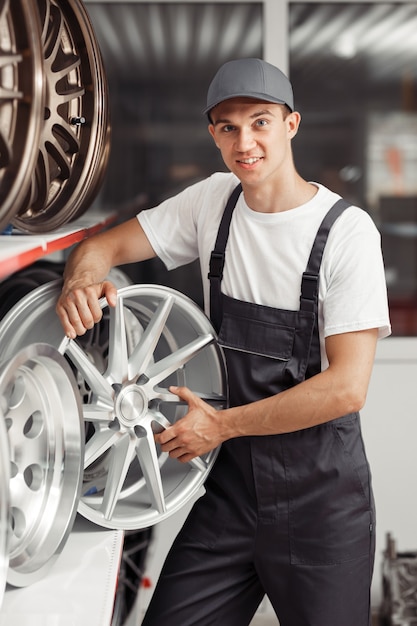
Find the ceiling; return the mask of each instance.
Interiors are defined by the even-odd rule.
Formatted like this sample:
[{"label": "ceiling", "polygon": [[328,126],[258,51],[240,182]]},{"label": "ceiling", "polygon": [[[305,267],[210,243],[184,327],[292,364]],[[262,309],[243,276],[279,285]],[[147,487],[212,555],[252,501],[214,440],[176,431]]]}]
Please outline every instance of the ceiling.
[{"label": "ceiling", "polygon": [[87,8],[92,20],[109,73],[117,71],[119,79],[132,82],[152,80],[156,77],[160,80],[176,80],[194,75],[212,75],[219,65],[230,58],[259,55],[261,50],[262,32],[262,12],[260,4],[244,3],[240,4],[180,3],[167,4],[121,2],[87,3]]},{"label": "ceiling", "polygon": [[361,67],[367,79],[374,83],[397,81],[407,75],[415,80],[417,76],[416,54],[417,50],[417,4],[405,3],[322,3],[318,5],[309,3],[293,3],[290,12],[290,55],[292,68],[313,80],[317,75],[322,73],[324,63],[328,62],[327,69],[331,72],[339,72],[343,64],[343,71],[347,71],[351,68]]},{"label": "ceiling", "polygon": [[[157,76],[159,80],[179,79],[195,74],[210,75],[224,61],[231,58],[257,55],[262,47],[262,3],[171,3],[99,2],[95,0],[86,4],[109,72],[117,72],[119,79],[132,82],[147,80]],[[296,2],[289,5],[290,45],[291,71],[299,73],[307,83],[312,83],[317,75],[323,72],[324,60],[330,77],[338,75],[342,63],[344,71],[361,67],[372,82],[385,82],[407,77],[415,81],[417,76],[416,54],[417,50],[417,3],[302,3]]]}]

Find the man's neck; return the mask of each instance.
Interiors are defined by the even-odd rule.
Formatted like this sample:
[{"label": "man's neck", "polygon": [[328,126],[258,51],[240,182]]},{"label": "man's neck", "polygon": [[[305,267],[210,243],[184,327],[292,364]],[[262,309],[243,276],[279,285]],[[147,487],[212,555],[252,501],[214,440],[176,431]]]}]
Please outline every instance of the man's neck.
[{"label": "man's neck", "polygon": [[306,181],[297,175],[292,181],[286,181],[285,184],[269,184],[264,182],[261,186],[242,185],[246,203],[252,210],[264,213],[274,213],[286,211],[302,205],[309,201],[316,195],[318,188],[314,185]]}]

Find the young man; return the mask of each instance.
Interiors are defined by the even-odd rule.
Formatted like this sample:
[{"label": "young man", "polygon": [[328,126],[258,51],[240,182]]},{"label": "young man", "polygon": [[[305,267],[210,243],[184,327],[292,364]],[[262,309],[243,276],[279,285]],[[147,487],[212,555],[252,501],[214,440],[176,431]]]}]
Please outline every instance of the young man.
[{"label": "young man", "polygon": [[143,624],[147,626],[209,626],[246,626],[266,592],[283,626],[367,626],[370,622],[370,589],[374,552],[374,511],[369,469],[363,447],[358,412],[365,402],[377,339],[390,333],[385,282],[379,235],[369,216],[319,184],[305,181],[294,168],[291,143],[299,128],[300,116],[294,109],[292,89],[287,77],[275,67],[259,59],[240,59],[221,66],[209,88],[205,112],[209,115],[209,131],[231,173],[218,173],[120,226],[82,242],[70,257],[57,310],[66,333],[72,337],[83,333],[102,317],[98,299],[103,295],[114,305],[117,291],[105,278],[111,266],[143,260],[158,255],[170,269],[200,258],[206,306],[224,348],[229,376],[230,409],[215,411],[186,388],[173,389],[190,406],[186,416],[156,437],[163,450],[183,463],[222,444],[221,450],[206,484],[206,494],[195,504],[168,557]]}]

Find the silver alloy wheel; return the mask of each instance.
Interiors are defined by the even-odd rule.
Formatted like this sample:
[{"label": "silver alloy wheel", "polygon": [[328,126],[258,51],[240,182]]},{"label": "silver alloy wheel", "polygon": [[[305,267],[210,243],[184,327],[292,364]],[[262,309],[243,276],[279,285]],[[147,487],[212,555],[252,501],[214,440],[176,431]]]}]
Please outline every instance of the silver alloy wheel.
[{"label": "silver alloy wheel", "polygon": [[10,496],[9,492],[10,484],[10,461],[9,446],[5,420],[3,412],[3,403],[0,395],[0,606],[1,608],[6,581],[9,559],[9,550],[8,546],[9,528]]},{"label": "silver alloy wheel", "polygon": [[33,147],[38,145],[43,121],[43,105],[44,81],[40,28],[37,10],[32,0],[0,0],[0,233],[6,227],[15,215],[17,209],[24,200],[30,186],[30,176],[36,161],[36,151]]},{"label": "silver alloy wheel", "polygon": [[167,389],[171,385],[185,385],[218,408],[226,406],[226,375],[223,357],[210,322],[194,302],[175,290],[157,285],[133,285],[119,289],[117,308],[109,308],[105,300],[101,302],[102,309],[109,317],[106,340],[108,347],[105,364],[84,351],[82,337],[74,341],[65,338],[54,309],[60,290],[59,284],[51,283],[34,290],[19,302],[0,323],[0,360],[34,339],[51,343],[66,356],[77,373],[77,380],[83,379],[90,394],[84,394],[83,411],[87,434],[83,492],[78,511],[92,521],[107,528],[137,529],[149,527],[174,513],[199,492],[214,462],[218,449],[185,465],[161,452],[154,442],[154,433],[184,416],[187,407]]},{"label": "silver alloy wheel", "polygon": [[49,570],[64,547],[74,522],[81,490],[84,440],[84,435],[80,399],[74,376],[66,360],[55,347],[45,344],[33,344],[21,349],[10,361],[2,361],[0,376],[0,395],[2,411],[5,417],[10,449],[10,524],[9,559],[7,582],[14,586],[26,586],[41,579]]},{"label": "silver alloy wheel", "polygon": [[86,10],[81,0],[36,0],[42,32],[41,37],[45,83],[45,96],[44,109],[41,113],[42,124],[40,141],[36,144],[38,148],[36,166],[27,173],[30,180],[30,190],[23,203],[19,206],[12,224],[21,230],[36,233],[50,231],[78,217],[86,211],[97,193],[106,169],[110,146],[110,127],[106,77],[99,47]]}]

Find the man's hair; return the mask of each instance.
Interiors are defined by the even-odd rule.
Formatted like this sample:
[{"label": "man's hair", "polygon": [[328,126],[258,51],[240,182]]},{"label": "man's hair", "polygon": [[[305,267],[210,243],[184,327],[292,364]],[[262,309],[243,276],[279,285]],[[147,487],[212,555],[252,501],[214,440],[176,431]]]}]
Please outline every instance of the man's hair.
[{"label": "man's hair", "polygon": [[[284,121],[287,117],[288,117],[288,115],[292,113],[291,109],[288,105],[284,104],[278,104],[278,105],[281,109]],[[210,124],[213,124],[213,121],[211,117],[211,112],[217,107],[212,107],[214,108],[207,112],[207,117]]]}]

